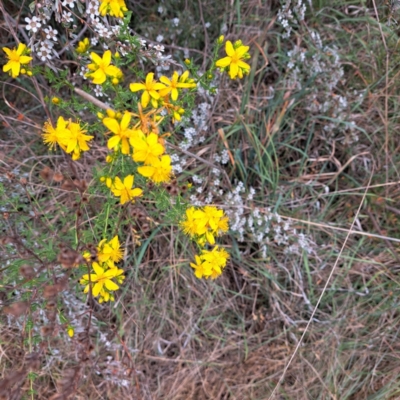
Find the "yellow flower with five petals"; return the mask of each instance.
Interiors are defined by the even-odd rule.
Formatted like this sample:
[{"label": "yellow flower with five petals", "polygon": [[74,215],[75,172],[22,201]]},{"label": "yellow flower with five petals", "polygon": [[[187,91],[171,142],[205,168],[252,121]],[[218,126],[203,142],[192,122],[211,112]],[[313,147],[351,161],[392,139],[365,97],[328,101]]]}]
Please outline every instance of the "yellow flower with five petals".
[{"label": "yellow flower with five petals", "polygon": [[165,76],[160,76],[160,80],[167,88],[160,90],[160,96],[164,97],[171,92],[171,99],[175,102],[178,98],[179,93],[178,89],[187,88],[192,88],[197,87],[195,83],[184,82],[186,81],[186,75],[181,81],[177,71],[175,71],[170,79]]},{"label": "yellow flower with five petals", "polygon": [[3,47],[3,51],[6,53],[6,57],[10,60],[3,66],[3,72],[8,72],[14,78],[18,77],[21,71],[21,66],[29,63],[32,59],[32,57],[26,55],[27,52],[26,45],[22,43],[20,43],[17,48],[10,49],[6,47]]},{"label": "yellow flower with five petals", "polygon": [[154,73],[148,73],[144,83],[130,83],[130,89],[132,92],[143,91],[141,98],[141,105],[145,108],[149,104],[150,99],[154,108],[158,107],[157,101],[160,97],[159,90],[167,88],[164,84],[163,84],[154,80]]},{"label": "yellow flower with five petals", "polygon": [[106,50],[102,57],[93,52],[90,55],[93,63],[88,64],[88,68],[91,72],[86,73],[85,76],[91,78],[94,84],[102,85],[106,80],[108,76],[119,79],[122,75],[122,71],[117,67],[111,64],[111,50]]},{"label": "yellow flower with five petals", "polygon": [[115,291],[119,289],[119,287],[113,280],[123,274],[123,270],[116,268],[111,268],[106,270],[100,266],[97,262],[93,262],[92,265],[94,272],[90,274],[90,280],[88,274],[83,275],[79,283],[86,285],[83,293],[88,293],[90,289],[90,281],[92,285],[92,296],[97,297],[105,288],[109,291]]},{"label": "yellow flower with five petals", "polygon": [[129,112],[125,112],[120,122],[118,122],[115,118],[107,117],[102,120],[103,124],[115,135],[108,140],[107,147],[116,151],[120,146],[122,154],[126,155],[130,153],[129,139],[134,138],[142,133],[140,130],[135,130],[128,128],[131,120],[131,115]]},{"label": "yellow flower with five petals", "polygon": [[242,60],[250,57],[248,54],[249,46],[242,45],[241,41],[237,41],[234,46],[231,41],[227,41],[225,48],[227,55],[228,56],[216,61],[216,66],[222,69],[227,69],[229,66],[229,75],[231,79],[235,79],[238,75],[240,79],[243,77],[243,73],[247,74],[250,70],[250,65]]},{"label": "yellow flower with five petals", "polygon": [[169,155],[164,155],[160,158],[156,158],[151,165],[138,167],[138,173],[156,183],[167,182],[171,179],[172,169],[171,163],[171,159]]},{"label": "yellow flower with five petals", "polygon": [[123,182],[119,177],[115,177],[111,190],[115,196],[120,197],[120,203],[123,204],[132,200],[136,197],[142,196],[143,191],[139,188],[132,188],[134,181],[134,175],[129,175],[124,178]]},{"label": "yellow flower with five petals", "polygon": [[134,150],[132,158],[136,162],[142,162],[146,165],[151,165],[157,161],[159,156],[161,156],[164,152],[164,147],[159,141],[158,135],[154,133],[150,133],[148,136],[142,135],[130,139],[130,143]]}]

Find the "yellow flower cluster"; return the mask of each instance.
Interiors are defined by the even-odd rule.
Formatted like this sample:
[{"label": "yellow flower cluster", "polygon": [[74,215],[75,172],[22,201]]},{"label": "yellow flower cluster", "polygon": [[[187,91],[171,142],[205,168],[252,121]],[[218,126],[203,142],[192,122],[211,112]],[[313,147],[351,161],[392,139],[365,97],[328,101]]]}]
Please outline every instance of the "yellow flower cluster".
[{"label": "yellow flower cluster", "polygon": [[170,100],[176,102],[178,99],[180,89],[188,89],[196,87],[196,84],[193,80],[189,79],[189,71],[185,71],[180,77],[178,72],[174,72],[170,80],[167,76],[160,76],[160,82],[154,81],[154,73],[148,73],[144,83],[130,83],[130,90],[133,92],[143,91],[141,98],[141,104],[143,108],[147,107],[150,102],[153,108],[163,108],[169,113],[173,115],[173,119],[179,121],[184,111],[179,105],[173,104]]},{"label": "yellow flower cluster", "polygon": [[3,67],[3,72],[7,72],[14,78],[18,77],[20,73],[25,74],[32,75],[32,72],[27,70],[23,68],[21,70],[21,65],[25,65],[29,63],[33,58],[27,55],[31,53],[25,44],[20,43],[17,48],[10,49],[6,47],[1,48],[5,51],[7,59],[8,57],[8,61]]},{"label": "yellow flower cluster", "polygon": [[115,300],[113,292],[119,289],[118,284],[122,284],[125,278],[123,270],[114,265],[121,260],[123,256],[120,246],[118,236],[116,236],[108,242],[105,238],[98,244],[97,251],[98,262],[92,262],[93,273],[83,275],[80,281],[81,285],[85,285],[84,293],[88,293],[91,288],[92,297],[99,297],[99,303]]},{"label": "yellow flower cluster", "polygon": [[99,12],[103,17],[107,14],[108,14],[113,17],[119,18],[123,18],[124,16],[124,12],[128,11],[124,0],[100,0],[100,3]]},{"label": "yellow flower cluster", "polygon": [[109,116],[102,119],[103,124],[114,134],[108,141],[107,145],[110,150],[116,151],[121,150],[122,154],[131,155],[133,160],[139,163],[143,163],[143,166],[138,166],[138,173],[156,183],[167,182],[170,180],[172,172],[171,159],[169,155],[165,155],[165,149],[158,134],[150,131],[147,135],[140,129],[136,129],[130,128],[131,117],[131,113],[125,112],[119,122],[118,115],[110,110],[107,113]]},{"label": "yellow flower cluster", "polygon": [[[229,218],[225,215],[223,211],[214,206],[207,206],[200,208],[192,207],[187,208],[185,217],[180,224],[182,230],[198,244],[203,248],[206,244],[215,245],[215,236],[219,236],[224,233],[229,229]],[[195,269],[195,276],[199,278],[205,277],[214,279],[220,275],[227,262],[229,255],[225,249],[216,246],[211,250],[202,249],[200,255],[195,256],[196,263],[189,264]]]},{"label": "yellow flower cluster", "polygon": [[190,263],[191,267],[195,270],[194,272],[196,277],[200,279],[204,277],[204,278],[208,279],[209,278],[214,279],[221,275],[224,268],[225,268],[229,255],[225,249],[215,246],[211,251],[203,249],[200,254],[200,256],[196,255],[195,258],[196,263]]},{"label": "yellow flower cluster", "polygon": [[42,135],[44,143],[49,145],[50,149],[54,148],[57,144],[67,153],[72,155],[72,159],[76,160],[80,158],[81,152],[89,150],[88,142],[94,137],[86,134],[86,131],[80,126],[79,122],[75,123],[70,120],[65,120],[61,115],[58,119],[56,127],[54,127],[50,121],[45,122]]},{"label": "yellow flower cluster", "polygon": [[229,218],[225,216],[223,211],[214,206],[206,206],[202,208],[197,208],[192,206],[187,209],[185,218],[181,223],[181,227],[183,231],[197,242],[200,246],[204,246],[207,242],[212,245],[215,245],[215,237],[227,232],[229,226],[228,224]]},{"label": "yellow flower cluster", "polygon": [[250,72],[250,65],[243,61],[250,58],[248,51],[250,46],[244,46],[240,39],[233,44],[229,41],[226,42],[225,49],[227,56],[221,59],[217,60],[215,65],[223,70],[228,71],[229,75],[231,79],[235,79],[237,77],[242,78]]}]

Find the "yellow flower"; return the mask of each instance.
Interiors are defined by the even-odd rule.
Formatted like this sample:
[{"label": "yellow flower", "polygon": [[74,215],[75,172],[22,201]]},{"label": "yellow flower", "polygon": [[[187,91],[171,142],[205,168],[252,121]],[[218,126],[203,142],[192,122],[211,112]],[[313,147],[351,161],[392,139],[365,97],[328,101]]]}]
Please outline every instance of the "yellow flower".
[{"label": "yellow flower", "polygon": [[107,263],[109,268],[115,268],[115,263],[119,262],[123,258],[123,254],[121,250],[118,236],[117,235],[108,242],[105,238],[100,242],[97,248],[98,254],[98,258],[99,262],[103,263]]},{"label": "yellow flower", "polygon": [[100,4],[99,10],[100,14],[104,17],[107,13],[108,14],[117,18],[123,18],[124,16],[123,12],[125,12],[128,10],[124,1],[125,0],[100,0],[101,6]]},{"label": "yellow flower", "polygon": [[227,41],[225,49],[228,56],[218,60],[217,59],[216,66],[223,69],[227,69],[229,66],[229,75],[231,79],[235,79],[238,75],[241,79],[243,77],[243,73],[247,74],[250,70],[250,65],[244,62],[243,59],[249,58],[248,52],[249,46],[244,46],[239,41],[235,43],[235,47],[230,41]]},{"label": "yellow flower", "polygon": [[120,123],[114,118],[107,117],[102,120],[103,124],[115,135],[108,140],[107,147],[116,151],[117,151],[120,146],[122,154],[129,154],[130,152],[129,139],[140,135],[141,131],[133,130],[128,128],[130,123],[131,117],[130,112],[125,112]]},{"label": "yellow flower", "polygon": [[71,336],[71,339],[74,335],[74,331],[73,327],[69,326],[67,330],[67,332],[70,338]]},{"label": "yellow flower", "polygon": [[159,90],[167,88],[163,84],[158,82],[154,81],[154,73],[147,73],[146,79],[144,83],[130,83],[130,91],[135,92],[143,90],[143,93],[141,97],[141,103],[144,108],[148,105],[151,99],[154,108],[158,107],[157,101],[160,97]]},{"label": "yellow flower", "polygon": [[138,188],[132,188],[134,181],[134,175],[129,175],[125,177],[123,183],[119,177],[115,177],[114,183],[113,183],[111,190],[115,196],[120,197],[120,204],[124,204],[129,201],[134,199],[134,197],[138,197],[142,195],[142,189]]},{"label": "yellow flower", "polygon": [[171,99],[175,102],[178,98],[178,88],[192,88],[196,87],[196,83],[183,83],[187,78],[189,72],[187,70],[183,75],[184,77],[181,81],[177,71],[175,71],[172,76],[171,80],[165,76],[160,76],[160,81],[165,84],[166,88],[159,91],[161,97],[163,97],[170,93],[171,93]]},{"label": "yellow flower", "polygon": [[200,279],[204,276],[207,277],[211,276],[212,272],[212,267],[209,262],[204,261],[197,255],[195,255],[195,259],[196,263],[190,263],[190,266],[195,269],[195,276]]},{"label": "yellow flower", "polygon": [[190,263],[191,267],[195,269],[195,276],[200,279],[202,277],[214,279],[221,275],[222,271],[225,267],[227,263],[229,256],[228,252],[224,248],[219,249],[216,245],[211,251],[207,250],[203,250],[199,256],[196,255],[195,258],[196,263]]},{"label": "yellow flower", "polygon": [[75,160],[79,159],[82,151],[88,151],[89,149],[87,142],[94,138],[93,136],[85,135],[86,130],[82,129],[79,123],[75,123],[70,121],[68,125],[69,135],[64,136],[64,145],[67,147],[65,151],[68,153],[73,153],[72,158],[75,162]]},{"label": "yellow flower", "polygon": [[20,43],[17,48],[10,49],[6,47],[3,47],[3,51],[6,53],[6,57],[10,60],[3,66],[3,72],[11,71],[8,73],[14,78],[18,77],[21,69],[21,65],[28,64],[32,59],[32,57],[23,54],[27,54],[26,45],[22,43]]},{"label": "yellow flower", "polygon": [[212,245],[215,244],[215,235],[219,235],[227,231],[229,227],[228,224],[229,218],[225,216],[223,211],[214,206],[206,206],[201,209],[197,209],[194,207],[187,208],[185,219],[181,221],[180,225],[185,234],[195,238],[195,239],[200,246],[204,246],[207,242]]},{"label": "yellow flower", "polygon": [[[115,279],[123,274],[123,270],[116,268],[111,268],[106,270],[100,266],[97,262],[93,262],[92,265],[95,274],[90,274],[90,280],[92,284],[92,295],[95,297],[99,296],[100,293],[104,294],[106,291],[115,291],[119,289],[119,286],[111,279]],[[83,293],[88,293],[90,289],[89,274],[86,274],[81,277],[80,283],[86,285]]]},{"label": "yellow flower", "polygon": [[56,144],[60,145],[61,149],[62,147],[65,152],[67,146],[64,144],[65,138],[71,134],[68,128],[67,130],[68,121],[64,120],[63,116],[59,116],[57,123],[56,128],[54,128],[50,120],[44,123],[43,131],[44,133],[42,135],[44,143],[48,145],[50,149],[54,148]]},{"label": "yellow flower", "polygon": [[108,50],[104,53],[102,59],[100,56],[93,52],[90,55],[93,62],[87,65],[88,69],[94,72],[89,72],[84,75],[93,79],[92,82],[95,84],[102,85],[106,80],[107,76],[113,77],[117,77],[117,78],[122,76],[122,71],[118,67],[111,65],[111,52],[112,51]]},{"label": "yellow flower", "polygon": [[179,224],[184,232],[184,233],[192,237],[196,235],[205,233],[206,229],[205,224],[206,226],[206,221],[200,225],[202,225],[201,231],[200,228],[199,222],[203,218],[204,214],[202,210],[198,210],[194,207],[189,207],[186,211],[186,215],[184,220]]},{"label": "yellow flower", "polygon": [[170,156],[166,155],[163,155],[160,160],[158,157],[152,164],[151,166],[146,166],[138,167],[138,173],[147,178],[151,179],[154,183],[168,182],[171,178],[172,171],[171,160]]},{"label": "yellow flower", "polygon": [[52,103],[56,105],[60,103],[60,99],[58,97],[54,97],[51,99]]},{"label": "yellow flower", "polygon": [[148,136],[142,135],[135,138],[130,138],[130,143],[134,149],[133,155],[132,157],[135,162],[142,162],[146,165],[151,165],[157,162],[159,156],[160,156],[164,153],[164,149],[163,145],[159,143],[159,139],[158,135],[154,133],[150,133]]},{"label": "yellow flower", "polygon": [[84,38],[81,42],[80,40],[76,49],[77,52],[81,54],[85,53],[89,48],[90,47],[90,43],[89,38]]}]

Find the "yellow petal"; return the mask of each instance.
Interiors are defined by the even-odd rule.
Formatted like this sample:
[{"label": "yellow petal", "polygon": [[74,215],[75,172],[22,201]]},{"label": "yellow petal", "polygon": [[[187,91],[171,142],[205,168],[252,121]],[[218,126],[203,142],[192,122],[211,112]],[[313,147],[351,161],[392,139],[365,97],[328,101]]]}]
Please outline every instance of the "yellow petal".
[{"label": "yellow petal", "polygon": [[229,75],[231,79],[233,79],[237,76],[239,68],[237,64],[231,64],[230,67]]},{"label": "yellow petal", "polygon": [[148,73],[146,77],[146,81],[145,79],[146,85],[150,85],[148,84],[152,83],[154,77],[154,73]]},{"label": "yellow petal", "polygon": [[93,286],[92,293],[94,297],[97,297],[98,296],[103,287],[103,283],[102,282],[98,282]]},{"label": "yellow petal", "polygon": [[155,168],[151,166],[141,166],[143,167],[138,167],[138,173],[145,177],[150,177],[154,174]]},{"label": "yellow petal", "polygon": [[142,90],[145,90],[146,88],[146,86],[144,84],[140,83],[131,83],[130,85],[130,89],[133,93],[134,92]]},{"label": "yellow petal", "polygon": [[234,49],[231,41],[227,41],[226,44],[225,48],[227,55],[232,57],[235,53],[235,50]]},{"label": "yellow petal", "polygon": [[171,81],[165,76],[161,76],[159,80],[166,85],[169,86],[171,85]]},{"label": "yellow petal", "polygon": [[249,46],[241,46],[237,49],[236,50],[236,55],[240,58],[249,50]]},{"label": "yellow petal", "polygon": [[129,189],[131,189],[133,185],[134,181],[134,177],[133,175],[129,175],[124,178],[124,186]]},{"label": "yellow petal", "polygon": [[231,61],[231,57],[225,57],[221,59],[220,59],[216,62],[216,66],[220,68],[223,68],[229,65],[230,65]]},{"label": "yellow petal", "polygon": [[103,119],[103,123],[109,130],[115,134],[119,134],[120,132],[120,126],[116,120],[116,119],[107,117]]},{"label": "yellow petal", "polygon": [[91,52],[90,56],[92,60],[93,60],[95,64],[99,65],[102,61],[102,58],[100,56],[93,52]]},{"label": "yellow petal", "polygon": [[107,146],[109,149],[113,149],[118,146],[118,145],[121,140],[120,136],[116,136],[118,135],[111,137],[108,141]]},{"label": "yellow petal", "polygon": [[111,63],[111,52],[112,51],[108,50],[104,53],[102,60],[106,67],[107,66]]},{"label": "yellow petal", "polygon": [[97,262],[93,262],[92,266],[97,276],[103,275],[104,271],[104,269],[100,267],[100,266]]},{"label": "yellow petal", "polygon": [[141,103],[144,108],[148,105],[150,100],[150,96],[148,91],[144,91],[141,97]]},{"label": "yellow petal", "polygon": [[126,130],[128,128],[131,118],[131,116],[129,112],[125,112],[123,117],[120,123],[121,129],[122,130]]},{"label": "yellow petal", "polygon": [[104,281],[106,282],[104,283],[106,288],[111,291],[114,291],[119,289],[119,286],[111,280],[108,279]]},{"label": "yellow petal", "polygon": [[139,188],[134,188],[131,192],[132,197],[139,197],[143,194],[143,190]]}]

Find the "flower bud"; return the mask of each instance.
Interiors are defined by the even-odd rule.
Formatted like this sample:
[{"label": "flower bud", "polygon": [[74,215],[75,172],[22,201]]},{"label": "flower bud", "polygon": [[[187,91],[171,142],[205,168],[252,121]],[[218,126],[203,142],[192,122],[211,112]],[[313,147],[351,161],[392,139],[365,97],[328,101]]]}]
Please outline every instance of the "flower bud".
[{"label": "flower bud", "polygon": [[113,118],[117,117],[116,116],[115,110],[114,112],[112,109],[107,109],[106,112],[108,116],[108,117]]}]

